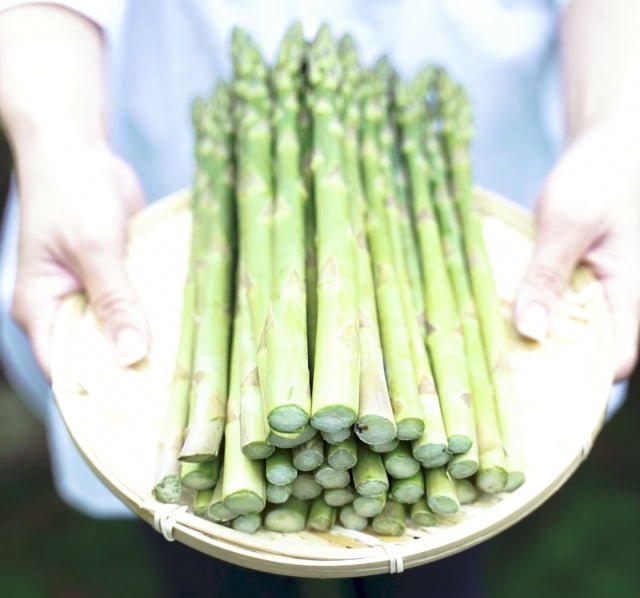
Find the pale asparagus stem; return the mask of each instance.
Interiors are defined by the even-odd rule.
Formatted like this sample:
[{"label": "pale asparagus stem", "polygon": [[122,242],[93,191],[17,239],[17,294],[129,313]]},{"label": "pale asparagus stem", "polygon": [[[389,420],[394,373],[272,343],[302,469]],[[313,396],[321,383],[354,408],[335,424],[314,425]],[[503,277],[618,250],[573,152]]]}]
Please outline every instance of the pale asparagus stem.
[{"label": "pale asparagus stem", "polygon": [[374,532],[381,535],[394,536],[400,536],[404,534],[405,528],[406,510],[405,505],[392,500],[387,500],[384,508],[381,513],[375,516],[371,522],[371,526]]},{"label": "pale asparagus stem", "polygon": [[505,490],[513,491],[524,482],[524,463],[520,431],[508,357],[506,325],[502,316],[490,262],[486,253],[482,231],[482,216],[474,204],[469,146],[472,131],[470,105],[462,91],[458,90],[458,101],[450,101],[450,82],[443,72],[438,80],[440,93],[443,97],[443,109],[448,111],[444,120],[444,140],[447,147],[453,188],[463,231],[464,242],[474,298],[476,303],[486,356],[494,387],[497,416],[506,457],[507,482]]},{"label": "pale asparagus stem", "polygon": [[181,461],[198,462],[209,461],[217,455],[223,436],[228,380],[228,364],[232,293],[231,286],[233,263],[233,210],[231,141],[229,88],[225,83],[219,83],[210,101],[201,112],[201,120],[195,124],[201,128],[196,147],[197,174],[193,192],[198,194],[194,225],[200,229],[199,249],[195,257],[195,314],[198,324],[195,335],[188,425],[180,456]]},{"label": "pale asparagus stem", "polygon": [[397,85],[397,100],[403,136],[403,149],[407,163],[424,276],[424,286],[425,308],[428,330],[427,340],[447,435],[449,451],[455,453],[466,452],[475,440],[475,425],[471,406],[463,343],[457,311],[444,260],[439,232],[430,194],[428,166],[422,147],[422,123],[427,115],[423,100],[429,76],[422,71],[416,78],[411,86]]},{"label": "pale asparagus stem", "polygon": [[308,441],[317,434],[317,430],[308,423],[300,432],[288,433],[276,432],[272,430],[269,432],[268,439],[270,444],[277,448],[287,449],[291,449]]},{"label": "pale asparagus stem", "polygon": [[[478,471],[476,482],[481,490],[488,493],[495,493],[503,490],[507,481],[505,457],[495,407],[493,387],[484,349],[468,271],[465,259],[461,229],[447,183],[445,165],[439,143],[431,126],[426,126],[426,147],[431,166],[434,203],[438,218],[445,257],[462,325],[467,367],[471,391],[472,405],[475,416],[477,439],[477,458],[480,464],[474,468]],[[465,472],[463,476],[454,473],[457,464],[452,462],[448,471],[453,477],[467,477],[474,474]]]},{"label": "pale asparagus stem", "polygon": [[321,432],[322,437],[326,443],[332,445],[339,444],[343,442],[352,436],[351,428],[345,428],[331,432]]},{"label": "pale asparagus stem", "polygon": [[218,522],[227,522],[231,520],[235,517],[234,513],[224,506],[223,497],[224,469],[222,468],[220,472],[218,481],[213,491],[207,513],[207,517],[212,520]]},{"label": "pale asparagus stem", "polygon": [[170,386],[167,410],[163,427],[160,437],[156,465],[156,480],[153,490],[153,495],[158,501],[168,503],[175,503],[179,501],[182,490],[180,479],[180,464],[178,460],[179,451],[183,444],[184,430],[187,423],[193,340],[195,327],[193,317],[194,283],[190,274],[184,289],[180,336],[172,381]]},{"label": "pale asparagus stem", "polygon": [[[474,475],[478,472],[480,463],[478,443],[474,443],[466,452],[453,455],[446,465],[447,472],[453,479],[461,479],[470,477]],[[501,475],[498,471],[496,475]]]},{"label": "pale asparagus stem", "polygon": [[386,470],[385,470],[381,456],[373,452],[363,443],[358,443],[358,460],[356,465],[351,471],[352,473],[353,483],[357,493],[363,496],[374,496],[385,493],[388,489],[389,483]]},{"label": "pale asparagus stem", "polygon": [[368,525],[368,519],[356,513],[351,505],[346,505],[341,508],[338,516],[340,524],[347,529],[351,529],[360,531],[365,529]]},{"label": "pale asparagus stem", "polygon": [[372,256],[377,303],[385,367],[398,438],[409,440],[418,438],[424,433],[424,414],[418,393],[409,328],[406,321],[393,260],[393,256],[384,216],[384,202],[387,195],[381,173],[381,161],[378,140],[378,128],[383,112],[379,96],[371,92],[365,100],[362,138],[361,157],[367,198],[369,202],[369,210],[367,216],[367,236]]},{"label": "pale asparagus stem", "polygon": [[472,504],[477,498],[479,493],[478,490],[472,481],[468,479],[455,480],[456,491],[461,505]]},{"label": "pale asparagus stem", "polygon": [[316,481],[321,485],[324,490],[328,489],[345,488],[350,484],[351,478],[350,474],[348,470],[339,470],[332,467],[327,463],[324,463],[315,470],[313,474]]},{"label": "pale asparagus stem", "polygon": [[272,231],[272,254],[271,325],[267,339],[268,369],[267,417],[270,427],[279,432],[294,432],[303,428],[309,422],[311,403],[307,335],[307,309],[305,279],[305,244],[304,183],[300,166],[300,143],[298,137],[299,102],[298,96],[305,43],[300,23],[295,23],[287,32],[281,43],[279,57],[273,73],[273,85],[276,95],[275,120],[275,179],[276,197]]},{"label": "pale asparagus stem", "polygon": [[383,454],[383,461],[386,471],[391,477],[400,479],[411,477],[421,470],[421,464],[413,456],[409,444],[405,442],[401,442],[393,451]]},{"label": "pale asparagus stem", "polygon": [[384,203],[386,222],[394,265],[404,314],[410,339],[416,384],[423,409],[425,422],[423,434],[411,444],[415,459],[431,462],[435,466],[440,465],[448,460],[447,437],[435,383],[424,341],[418,310],[411,288],[408,260],[403,242],[403,231],[399,194],[403,191],[397,183],[397,177],[394,171],[394,156],[400,143],[388,115],[391,109],[388,100],[390,94],[389,67],[385,60],[376,64],[377,82],[381,89],[383,112],[379,136],[381,175],[384,179],[384,188],[388,193]]},{"label": "pale asparagus stem", "polygon": [[392,451],[399,445],[400,441],[397,437],[387,442],[378,444],[370,445],[369,447],[373,452],[382,454],[387,453]]},{"label": "pale asparagus stem", "polygon": [[360,359],[355,264],[355,244],[350,224],[346,188],[342,164],[342,129],[335,104],[336,93],[341,81],[341,71],[334,42],[327,26],[321,28],[309,51],[309,82],[311,86],[314,146],[313,166],[317,232],[318,278],[318,318],[313,380],[312,409],[312,423],[318,430],[330,432],[348,427],[355,422],[358,412]]},{"label": "pale asparagus stem", "polygon": [[293,464],[296,469],[300,471],[312,471],[321,465],[324,460],[324,444],[322,439],[318,434],[305,443],[294,448],[292,452],[293,460]]},{"label": "pale asparagus stem", "polygon": [[213,488],[210,489],[197,491],[194,497],[192,505],[192,512],[196,515],[200,517],[208,517],[208,511],[211,500],[214,492]]},{"label": "pale asparagus stem", "polygon": [[355,436],[351,436],[341,443],[327,447],[327,462],[336,469],[343,470],[351,469],[357,462],[357,446]]},{"label": "pale asparagus stem", "polygon": [[192,463],[186,462],[181,464],[180,472],[181,482],[184,487],[196,490],[203,490],[212,489],[217,482],[219,474],[220,458],[217,458],[211,461],[199,463]]},{"label": "pale asparagus stem", "polygon": [[267,501],[271,503],[278,504],[282,504],[288,500],[292,493],[292,483],[279,485],[275,484],[267,483],[266,493]]},{"label": "pale asparagus stem", "polygon": [[234,518],[231,522],[232,528],[238,531],[251,534],[255,533],[260,527],[262,522],[262,518],[260,514],[246,514],[244,515],[240,515]]},{"label": "pale asparagus stem", "polygon": [[266,529],[278,532],[295,532],[302,531],[305,527],[310,504],[307,501],[298,499],[292,496],[284,503],[280,505],[276,505],[272,504],[268,506],[263,517],[263,524]]},{"label": "pale asparagus stem", "polygon": [[438,468],[425,470],[425,483],[427,502],[429,507],[433,513],[440,515],[451,515],[457,512],[459,508],[459,503],[454,482],[447,473],[443,467]]},{"label": "pale asparagus stem", "polygon": [[[264,467],[264,461],[248,459],[241,450],[240,412],[241,370],[244,359],[242,353],[245,346],[241,339],[251,327],[249,304],[246,289],[241,282],[238,286],[236,301],[236,313],[234,323],[235,332],[232,347],[231,367],[227,413],[224,436],[224,469],[227,474],[223,476],[222,497],[223,505],[235,515],[262,512],[266,502],[266,487]],[[245,266],[242,261],[240,267]]]},{"label": "pale asparagus stem", "polygon": [[426,498],[422,498],[411,506],[410,517],[413,524],[418,527],[430,527],[436,525],[437,521],[436,515],[430,510],[427,504]]},{"label": "pale asparagus stem", "polygon": [[324,500],[322,496],[318,496],[311,504],[307,520],[307,527],[314,530],[328,532],[334,525],[336,520],[337,512],[336,508],[327,504]]},{"label": "pale asparagus stem", "polygon": [[388,494],[384,493],[373,496],[356,496],[353,501],[353,507],[357,514],[364,517],[373,517],[382,512],[386,504]]},{"label": "pale asparagus stem", "polygon": [[323,495],[326,503],[332,506],[339,507],[352,503],[356,495],[355,491],[351,485],[344,488],[326,489],[324,490]]},{"label": "pale asparagus stem", "polygon": [[389,498],[403,504],[413,504],[425,496],[425,481],[422,469],[410,477],[401,479],[392,479],[389,492]]},{"label": "pale asparagus stem", "polygon": [[292,496],[301,500],[306,500],[313,499],[322,494],[323,490],[322,486],[315,480],[313,474],[309,473],[299,473],[297,476],[292,485]]},{"label": "pale asparagus stem", "polygon": [[293,463],[290,450],[281,449],[277,449],[273,454],[266,459],[266,477],[268,482],[277,485],[284,485],[292,483],[296,479],[298,472]]},{"label": "pale asparagus stem", "polygon": [[268,368],[267,355],[268,316],[271,291],[271,233],[273,210],[271,108],[270,92],[268,84],[268,70],[256,45],[247,33],[235,28],[232,37],[233,80],[236,141],[236,185],[240,250],[245,260],[245,274],[250,306],[252,332],[256,349],[258,376],[264,402],[268,394],[267,373]]},{"label": "pale asparagus stem", "polygon": [[345,76],[342,93],[345,105],[343,118],[345,130],[343,156],[349,201],[351,222],[357,243],[356,260],[361,360],[360,373],[360,399],[358,419],[355,428],[356,433],[363,442],[373,444],[385,442],[396,436],[396,426],[386,381],[375,297],[375,289],[366,237],[365,222],[366,205],[359,161],[359,139],[361,100],[358,86],[361,75],[356,48],[351,38],[347,35],[341,39],[339,50]]}]

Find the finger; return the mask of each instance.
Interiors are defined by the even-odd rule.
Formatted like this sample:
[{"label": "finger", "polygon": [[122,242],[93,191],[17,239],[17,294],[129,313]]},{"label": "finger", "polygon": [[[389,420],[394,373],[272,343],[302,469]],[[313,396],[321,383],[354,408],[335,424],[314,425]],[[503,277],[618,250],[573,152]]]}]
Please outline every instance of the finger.
[{"label": "finger", "polygon": [[568,285],[572,273],[592,240],[581,222],[572,217],[560,214],[551,214],[543,209],[540,213],[535,247],[531,261],[517,295],[514,312],[515,325],[520,334],[532,340],[540,341],[547,335],[551,316],[557,301]]},{"label": "finger", "polygon": [[143,359],[148,354],[149,336],[145,315],[142,308],[131,285],[125,269],[124,250],[114,249],[113,245],[106,244],[92,247],[91,251],[84,252],[79,265],[81,278],[84,283],[92,308],[106,335],[113,342],[119,363],[124,366],[132,365]]}]

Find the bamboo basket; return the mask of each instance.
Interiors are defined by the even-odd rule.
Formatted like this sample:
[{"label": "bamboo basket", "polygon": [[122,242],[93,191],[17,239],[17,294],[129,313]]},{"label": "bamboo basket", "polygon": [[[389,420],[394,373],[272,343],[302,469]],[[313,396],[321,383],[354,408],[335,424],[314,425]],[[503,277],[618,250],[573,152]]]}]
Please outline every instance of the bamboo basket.
[{"label": "bamboo basket", "polygon": [[[565,293],[548,339],[539,344],[525,342],[513,332],[510,338],[510,355],[525,453],[527,482],[512,494],[481,497],[475,504],[462,507],[454,517],[440,519],[436,528],[408,529],[401,538],[388,538],[336,528],[330,533],[309,532],[282,534],[261,530],[251,536],[192,515],[185,506],[163,505],[152,498],[156,449],[164,417],[178,334],[183,285],[185,281],[191,221],[188,191],[182,191],[153,204],[134,218],[131,224],[128,269],[148,316],[152,337],[150,357],[136,368],[120,369],[83,296],[73,295],[64,301],[55,323],[52,350],[52,383],[56,400],[66,424],[81,454],[100,478],[132,511],[167,536],[212,556],[261,571],[304,577],[333,578],[397,572],[457,553],[487,539],[516,523],[554,494],[583,461],[602,425],[613,373],[611,324],[601,286],[583,269],[576,272],[571,289]],[[485,237],[505,315],[509,319],[511,301],[530,257],[534,230],[530,214],[492,193],[477,191],[477,202],[482,212]]]}]

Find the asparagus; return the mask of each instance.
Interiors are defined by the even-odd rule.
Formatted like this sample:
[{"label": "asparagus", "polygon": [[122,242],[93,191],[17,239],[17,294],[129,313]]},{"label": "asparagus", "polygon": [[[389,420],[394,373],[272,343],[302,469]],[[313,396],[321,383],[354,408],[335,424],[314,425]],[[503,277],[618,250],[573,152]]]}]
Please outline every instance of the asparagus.
[{"label": "asparagus", "polygon": [[350,484],[351,478],[349,471],[335,469],[327,463],[325,463],[317,468],[314,473],[314,479],[325,489],[330,489],[345,488]]},{"label": "asparagus", "polygon": [[289,28],[282,41],[278,58],[273,74],[273,84],[277,100],[275,115],[275,169],[276,197],[272,233],[272,298],[271,325],[267,339],[268,368],[267,383],[268,422],[271,428],[280,432],[294,432],[303,428],[309,421],[311,404],[308,355],[305,274],[305,241],[304,190],[300,159],[300,143],[298,137],[299,104],[298,95],[305,44],[301,25],[297,22]]},{"label": "asparagus", "polygon": [[358,446],[358,460],[356,466],[351,470],[353,479],[354,486],[358,494],[365,496],[373,496],[385,493],[388,489],[389,485],[387,474],[380,455],[373,452],[364,444],[360,443]]},{"label": "asparagus", "polygon": [[223,487],[224,469],[222,468],[220,472],[218,481],[212,493],[207,513],[207,517],[212,520],[221,523],[231,521],[236,515],[224,505],[223,498]]},{"label": "asparagus", "polygon": [[226,83],[219,83],[199,120],[195,119],[196,128],[201,128],[196,146],[196,179],[193,190],[199,197],[195,198],[194,226],[201,229],[197,252],[194,257],[195,279],[195,318],[197,322],[193,350],[188,423],[185,440],[180,453],[181,461],[198,462],[209,461],[218,454],[224,429],[226,399],[227,395],[231,299],[231,284],[233,260],[233,201],[232,184],[233,174],[230,150],[231,131],[230,122],[230,92]]},{"label": "asparagus", "polygon": [[262,518],[260,514],[254,513],[256,514],[246,514],[235,517],[231,522],[232,528],[238,531],[251,534],[255,533],[260,527],[262,522]]},{"label": "asparagus", "polygon": [[317,436],[293,449],[293,464],[298,471],[312,471],[321,465],[324,460],[324,444],[321,437]]},{"label": "asparagus", "polygon": [[201,463],[190,463],[186,462],[181,464],[180,472],[181,482],[184,487],[196,490],[203,490],[212,489],[217,482],[219,474],[220,459],[217,458],[212,461]]},{"label": "asparagus", "polygon": [[423,98],[431,77],[428,71],[422,71],[410,85],[397,84],[397,99],[403,136],[403,149],[408,167],[415,219],[423,267],[425,307],[428,331],[427,339],[448,439],[448,450],[453,453],[463,453],[469,449],[475,438],[475,430],[469,394],[469,388],[462,337],[459,328],[459,320],[444,260],[441,241],[429,189],[427,163],[422,147],[421,124],[426,115]]},{"label": "asparagus", "polygon": [[421,464],[413,457],[409,444],[402,441],[393,451],[383,454],[383,461],[386,471],[391,477],[399,479],[411,477],[421,470]]},{"label": "asparagus", "polygon": [[291,496],[293,483],[283,484],[273,484],[268,481],[266,489],[266,498],[268,503],[281,504],[287,501],[290,496]]},{"label": "asparagus", "polygon": [[209,489],[197,491],[193,500],[192,507],[192,512],[196,515],[202,517],[208,517],[208,511],[214,491],[213,488],[209,488]]},{"label": "asparagus", "polygon": [[240,250],[245,260],[244,283],[248,290],[253,339],[255,344],[258,378],[264,401],[268,404],[267,397],[268,390],[267,377],[268,366],[267,355],[268,316],[271,291],[271,236],[273,205],[273,190],[271,166],[272,140],[270,123],[271,107],[267,68],[256,44],[245,31],[238,28],[233,30],[231,47],[234,75],[234,115],[236,135],[236,185]]},{"label": "asparagus", "polygon": [[[478,472],[480,462],[478,452],[478,448],[477,444],[474,444],[464,453],[453,455],[449,462],[446,465],[447,472],[453,479],[461,479],[470,477],[474,475]],[[499,472],[495,475],[500,475]]]},{"label": "asparagus", "polygon": [[346,428],[338,430],[334,432],[322,432],[321,434],[326,443],[332,445],[336,445],[341,443],[351,437],[352,433],[350,428]]},{"label": "asparagus", "polygon": [[299,432],[289,433],[276,432],[272,430],[269,432],[268,439],[270,444],[277,448],[290,449],[305,443],[315,436],[318,431],[309,424]]},{"label": "asparagus", "polygon": [[372,517],[377,515],[382,512],[386,504],[387,498],[387,494],[383,493],[375,496],[356,496],[353,501],[353,507],[357,514],[364,517]]},{"label": "asparagus", "polygon": [[307,527],[317,531],[329,531],[335,523],[337,514],[337,509],[333,506],[328,505],[320,495],[311,504],[307,520]]},{"label": "asparagus", "polygon": [[361,74],[356,48],[351,37],[345,35],[340,42],[340,54],[345,76],[342,94],[345,103],[343,120],[345,129],[343,155],[351,222],[357,243],[356,262],[361,361],[360,368],[360,397],[358,418],[354,429],[361,440],[369,444],[386,442],[396,436],[396,427],[384,370],[384,364],[376,306],[375,289],[366,237],[365,221],[366,203],[360,170],[359,141],[361,102],[358,85]]},{"label": "asparagus", "polygon": [[319,31],[309,51],[309,82],[311,86],[311,106],[313,121],[313,143],[314,151],[313,168],[317,226],[318,302],[318,316],[312,394],[312,423],[318,430],[330,432],[353,425],[358,413],[360,358],[358,328],[357,296],[355,290],[355,244],[350,225],[345,181],[342,164],[342,132],[335,100],[342,76],[334,41],[328,28],[324,25]]},{"label": "asparagus", "polygon": [[404,534],[405,530],[405,526],[406,510],[404,505],[392,500],[388,500],[382,512],[377,515],[372,519],[371,526],[374,532],[382,535],[393,536],[400,536]]},{"label": "asparagus", "polygon": [[296,479],[298,472],[293,463],[291,452],[285,449],[276,449],[273,454],[266,459],[265,473],[267,482],[278,485],[284,485],[292,483]]},{"label": "asparagus", "polygon": [[266,503],[266,490],[264,461],[251,459],[242,453],[240,438],[240,401],[241,371],[243,359],[242,352],[245,347],[242,340],[246,330],[250,330],[250,311],[247,293],[243,284],[239,284],[236,301],[236,312],[234,326],[236,332],[232,346],[230,385],[227,403],[227,414],[224,435],[224,470],[228,473],[223,477],[222,498],[224,506],[236,515],[261,512]]},{"label": "asparagus", "polygon": [[338,517],[341,524],[344,528],[363,531],[368,525],[368,519],[357,514],[351,505],[345,505],[340,509]]},{"label": "asparagus", "polygon": [[313,474],[309,473],[299,473],[292,484],[292,496],[301,500],[306,500],[313,499],[322,494],[323,488],[314,478]]},{"label": "asparagus", "polygon": [[461,505],[469,504],[474,502],[478,496],[478,490],[472,481],[468,479],[459,479],[455,481],[456,492]]},{"label": "asparagus", "polygon": [[280,505],[269,505],[265,512],[263,519],[263,524],[266,529],[278,532],[292,532],[301,531],[305,528],[309,507],[309,502],[292,497],[286,502]]},{"label": "asparagus", "polygon": [[423,472],[420,470],[410,477],[402,479],[392,479],[389,494],[389,498],[397,502],[404,504],[413,504],[425,496],[425,481]]},{"label": "asparagus", "polygon": [[387,191],[384,178],[381,174],[381,159],[378,138],[378,130],[383,111],[381,99],[372,82],[368,81],[370,89],[364,102],[364,120],[362,130],[361,158],[366,192],[369,202],[369,210],[367,216],[367,237],[372,256],[377,304],[380,321],[381,340],[384,353],[385,367],[398,438],[408,440],[419,438],[424,430],[423,410],[419,399],[408,323],[405,317],[387,229],[384,216],[384,204]]},{"label": "asparagus", "polygon": [[508,360],[507,336],[491,268],[484,244],[481,215],[473,204],[473,195],[469,147],[472,128],[469,102],[460,89],[455,102],[450,99],[451,83],[442,72],[439,81],[439,91],[444,97],[442,105],[445,117],[443,131],[451,169],[451,180],[464,237],[464,245],[474,298],[477,306],[479,321],[488,365],[494,387],[497,417],[506,459],[507,480],[505,490],[513,491],[524,482],[524,467],[521,440]]},{"label": "asparagus", "polygon": [[355,437],[351,435],[351,437],[339,444],[329,446],[327,450],[327,461],[329,465],[338,470],[348,470],[355,466],[357,462],[357,446]]},{"label": "asparagus", "polygon": [[326,503],[331,506],[340,507],[352,503],[356,495],[355,491],[351,485],[341,488],[325,489],[323,493],[323,497]]},{"label": "asparagus", "polygon": [[455,484],[443,467],[431,469],[425,471],[425,483],[427,503],[432,512],[439,515],[451,515],[457,512],[459,508],[459,500],[457,496]]},{"label": "asparagus", "polygon": [[397,447],[400,442],[399,438],[395,438],[383,443],[371,445],[369,447],[373,452],[382,454],[387,453],[393,451]]},{"label": "asparagus", "polygon": [[423,497],[412,505],[411,504],[410,514],[411,522],[418,527],[430,527],[436,525],[437,521],[436,516],[428,507],[426,498]]}]

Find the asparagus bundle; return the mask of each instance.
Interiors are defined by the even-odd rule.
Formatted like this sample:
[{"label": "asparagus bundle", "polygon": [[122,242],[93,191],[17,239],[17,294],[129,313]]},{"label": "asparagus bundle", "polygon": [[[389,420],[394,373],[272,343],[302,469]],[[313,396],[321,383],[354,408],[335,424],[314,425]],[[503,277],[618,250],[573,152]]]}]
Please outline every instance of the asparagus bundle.
[{"label": "asparagus bundle", "polygon": [[[443,72],[425,68],[409,84],[400,81],[385,58],[368,71],[359,62],[355,44],[348,35],[337,44],[325,26],[308,45],[297,23],[285,34],[275,66],[270,71],[248,34],[236,29],[232,42],[234,69],[232,93],[221,83],[208,101],[194,103],[197,165],[192,206],[194,223],[180,334],[154,495],[167,503],[181,500],[183,486],[195,491],[193,513],[253,534],[260,527],[277,531],[330,530],[334,523],[387,535],[403,534],[407,523],[427,527],[455,513],[479,493],[513,489],[523,481],[522,459],[517,440],[499,308],[481,238],[480,219],[471,202],[471,178],[468,151],[470,121],[468,101]],[[224,454],[217,456],[224,424]],[[236,306],[232,330],[230,324],[232,305]]]}]

